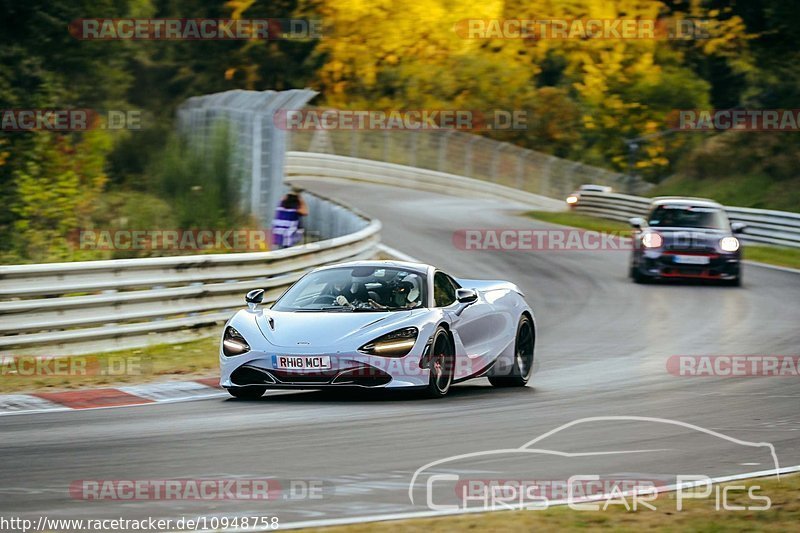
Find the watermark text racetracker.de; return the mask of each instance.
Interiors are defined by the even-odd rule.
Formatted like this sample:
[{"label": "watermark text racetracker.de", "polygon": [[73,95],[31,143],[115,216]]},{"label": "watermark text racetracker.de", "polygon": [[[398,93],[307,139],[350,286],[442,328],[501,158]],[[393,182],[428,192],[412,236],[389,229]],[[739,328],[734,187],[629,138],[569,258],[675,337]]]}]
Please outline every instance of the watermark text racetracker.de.
[{"label": "watermark text racetracker.de", "polygon": [[228,478],[133,479],[83,479],[73,481],[69,487],[69,495],[74,500],[97,501],[264,501],[289,500],[322,500],[326,490],[331,490],[322,479],[291,479],[232,477]]},{"label": "watermark text racetracker.de", "polygon": [[307,110],[278,110],[273,116],[274,125],[280,129],[292,131],[331,131],[344,130],[357,131],[380,130],[406,130],[411,131],[434,130],[485,131],[528,130],[528,113],[524,110],[514,110],[496,109],[484,111],[467,109],[350,109],[309,109]]},{"label": "watermark text racetracker.de", "polygon": [[270,230],[241,228],[233,229],[145,229],[135,228],[127,229],[105,228],[74,230],[68,236],[70,241],[76,243],[81,250],[139,251],[144,250],[175,251],[201,251],[211,249],[233,251],[261,251],[270,249],[271,234]]},{"label": "watermark text racetracker.de", "polygon": [[657,19],[637,18],[552,18],[523,19],[511,18],[506,19],[496,18],[485,19],[474,18],[458,20],[452,29],[461,39],[478,39],[482,40],[497,39],[550,40],[681,40],[708,39],[711,35],[709,28],[710,21],[705,19],[683,19],[661,18]]},{"label": "watermark text racetracker.de", "polygon": [[452,243],[458,250],[473,251],[602,251],[606,250],[621,251],[630,251],[632,247],[629,231],[614,231],[608,232],[577,229],[501,229],[464,229],[455,231],[452,237]]},{"label": "watermark text racetracker.de", "polygon": [[152,373],[152,359],[137,355],[118,355],[110,354],[104,357],[90,355],[76,356],[55,356],[15,355],[0,356],[0,376],[11,378],[37,378],[57,377],[124,376],[140,376]]},{"label": "watermark text racetracker.de", "polygon": [[88,109],[71,109],[37,108],[35,109],[0,109],[0,130],[4,132],[25,132],[36,131],[69,132],[87,131],[94,129],[121,130],[142,130],[142,112],[138,110],[132,110],[112,109],[103,111]]},{"label": "watermark text racetracker.de", "polygon": [[185,18],[87,18],[73,20],[69,25],[69,32],[75,39],[108,41],[119,40],[194,41],[213,40],[241,40],[318,39],[322,37],[323,28],[321,19],[285,19],[271,18],[249,19]]},{"label": "watermark text racetracker.de", "polygon": [[751,132],[800,132],[800,109],[726,109],[722,110],[710,109],[684,109],[675,111],[669,115],[668,124],[672,129],[680,131],[725,131],[729,130]]},{"label": "watermark text racetracker.de", "polygon": [[800,356],[780,355],[675,355],[668,358],[666,365],[668,372],[674,376],[687,377],[790,377],[796,378],[800,376]]}]

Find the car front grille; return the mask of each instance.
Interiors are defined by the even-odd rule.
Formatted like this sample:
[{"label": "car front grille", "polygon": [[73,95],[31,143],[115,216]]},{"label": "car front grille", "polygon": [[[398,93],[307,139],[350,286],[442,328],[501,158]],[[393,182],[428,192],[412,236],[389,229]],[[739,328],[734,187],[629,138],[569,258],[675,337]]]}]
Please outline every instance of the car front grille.
[{"label": "car front grille", "polygon": [[300,385],[380,387],[389,383],[392,379],[389,374],[377,368],[367,365],[341,370],[335,370],[307,373],[290,372],[281,370],[263,369],[249,365],[243,365],[235,370],[231,375],[231,382],[237,386],[254,385],[284,385],[289,386]]}]

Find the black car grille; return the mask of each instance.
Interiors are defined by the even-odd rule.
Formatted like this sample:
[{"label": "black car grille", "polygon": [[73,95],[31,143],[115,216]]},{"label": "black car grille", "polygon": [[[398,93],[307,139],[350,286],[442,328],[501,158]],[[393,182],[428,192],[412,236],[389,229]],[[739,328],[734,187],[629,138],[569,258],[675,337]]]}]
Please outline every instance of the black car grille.
[{"label": "black car grille", "polygon": [[243,365],[235,370],[231,375],[231,382],[236,385],[242,386],[247,385],[255,385],[274,384],[276,381],[268,372],[258,368],[247,365]]},{"label": "black car grille", "polygon": [[337,375],[337,371],[329,372],[299,373],[279,370],[271,370],[270,372],[281,382],[290,384],[293,383],[307,383],[324,384],[329,382]]},{"label": "black car grille", "polygon": [[345,386],[377,387],[388,384],[392,379],[390,375],[382,370],[368,365],[342,370],[334,370],[309,373],[301,373],[270,369],[268,370],[248,365],[243,365],[235,370],[231,375],[231,382],[237,386],[254,385],[322,385]]},{"label": "black car grille", "polygon": [[716,253],[715,247],[709,245],[703,244],[697,244],[688,246],[683,244],[668,244],[664,246],[664,250],[671,252],[701,253]]}]

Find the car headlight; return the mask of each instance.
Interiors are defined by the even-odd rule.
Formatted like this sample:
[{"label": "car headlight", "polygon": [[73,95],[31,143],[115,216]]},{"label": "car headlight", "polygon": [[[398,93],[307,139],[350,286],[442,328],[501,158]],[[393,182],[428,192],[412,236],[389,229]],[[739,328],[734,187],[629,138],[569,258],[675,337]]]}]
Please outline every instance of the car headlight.
[{"label": "car headlight", "polygon": [[228,326],[225,330],[223,338],[223,354],[228,357],[240,355],[250,351],[250,347],[244,338],[235,328]]},{"label": "car headlight", "polygon": [[415,344],[418,334],[418,329],[415,327],[407,327],[384,335],[362,346],[359,351],[367,354],[388,357],[402,357],[408,354]]},{"label": "car headlight", "polygon": [[739,240],[735,237],[729,236],[730,237],[725,237],[720,240],[719,245],[721,249],[726,252],[734,252],[738,250],[740,246]]},{"label": "car headlight", "polygon": [[571,195],[566,198],[566,203],[569,204],[573,204],[577,203],[578,199],[578,197],[574,195]]},{"label": "car headlight", "polygon": [[663,244],[663,239],[661,235],[657,233],[653,232],[647,232],[642,235],[642,245],[646,248],[660,248]]}]

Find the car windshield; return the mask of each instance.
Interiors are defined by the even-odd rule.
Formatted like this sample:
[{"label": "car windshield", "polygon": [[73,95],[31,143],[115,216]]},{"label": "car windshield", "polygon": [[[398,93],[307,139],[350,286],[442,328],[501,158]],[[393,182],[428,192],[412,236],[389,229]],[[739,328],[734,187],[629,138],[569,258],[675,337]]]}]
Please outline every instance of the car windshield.
[{"label": "car windshield", "polygon": [[727,225],[727,219],[725,214],[721,209],[710,207],[705,207],[681,205],[663,205],[655,208],[650,215],[648,224],[652,227],[670,227],[693,228],[720,229],[726,229]]},{"label": "car windshield", "polygon": [[388,311],[405,310],[423,307],[425,301],[426,287],[424,275],[418,272],[406,269],[377,266],[358,266],[327,269],[311,273],[305,276],[289,289],[271,308],[277,311],[357,312],[362,311]]}]

